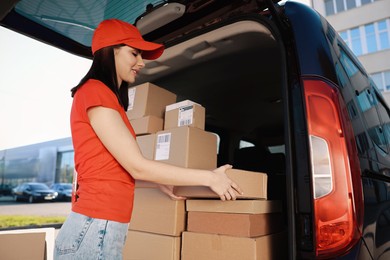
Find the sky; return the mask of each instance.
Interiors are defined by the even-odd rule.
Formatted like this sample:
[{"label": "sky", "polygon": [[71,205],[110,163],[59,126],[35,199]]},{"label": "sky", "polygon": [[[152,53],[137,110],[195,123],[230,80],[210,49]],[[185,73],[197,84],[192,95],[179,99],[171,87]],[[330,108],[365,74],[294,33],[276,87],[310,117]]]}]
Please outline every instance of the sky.
[{"label": "sky", "polygon": [[[67,137],[71,137],[69,119],[72,100],[69,90],[78,83],[88,70],[91,64],[91,60],[76,56],[17,33],[0,26],[0,78],[0,150],[8,149]],[[308,5],[309,0],[298,0]]]},{"label": "sky", "polygon": [[69,90],[78,83],[88,70],[91,64],[91,60],[85,59],[44,44],[0,26],[0,74],[0,150],[68,137],[70,136],[69,117],[72,99]]}]

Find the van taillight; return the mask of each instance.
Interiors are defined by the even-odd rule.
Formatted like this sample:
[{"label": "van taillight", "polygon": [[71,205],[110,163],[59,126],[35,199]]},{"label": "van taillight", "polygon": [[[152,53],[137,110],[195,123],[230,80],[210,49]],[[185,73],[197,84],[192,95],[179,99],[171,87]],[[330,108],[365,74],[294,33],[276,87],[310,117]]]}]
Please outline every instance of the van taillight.
[{"label": "van taillight", "polygon": [[304,81],[304,87],[308,125],[311,163],[314,210],[314,218],[316,254],[317,258],[327,258],[336,256],[346,252],[359,240],[363,218],[363,201],[359,162],[351,124],[345,105],[337,89],[324,81],[311,79]]}]

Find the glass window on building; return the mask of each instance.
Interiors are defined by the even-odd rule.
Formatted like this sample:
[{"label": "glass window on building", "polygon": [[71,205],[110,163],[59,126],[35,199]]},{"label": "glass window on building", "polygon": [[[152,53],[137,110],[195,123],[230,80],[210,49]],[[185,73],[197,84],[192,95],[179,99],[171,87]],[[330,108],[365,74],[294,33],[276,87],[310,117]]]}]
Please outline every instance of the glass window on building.
[{"label": "glass window on building", "polygon": [[385,49],[390,48],[389,37],[388,21],[388,18],[387,20],[383,20],[378,22],[378,31],[379,37],[380,49]]},{"label": "glass window on building", "polygon": [[326,0],[324,1],[325,5],[325,12],[327,16],[331,15],[345,11],[367,4],[368,4],[373,2],[377,0]]},{"label": "glass window on building", "polygon": [[369,4],[370,3],[374,1],[372,0],[361,0],[361,5]]},{"label": "glass window on building", "polygon": [[371,77],[373,80],[375,84],[380,91],[389,91],[390,89],[390,70],[388,71],[386,71],[372,74]]},{"label": "glass window on building", "polygon": [[72,183],[73,179],[74,165],[74,154],[73,150],[68,152],[63,152],[58,154],[57,159],[57,167],[56,182],[65,183]]},{"label": "glass window on building", "polygon": [[350,30],[351,38],[352,51],[356,54],[354,55],[360,55],[364,52],[362,52],[362,47],[361,40],[360,31],[359,27],[357,27]]},{"label": "glass window on building", "polygon": [[343,40],[346,44],[347,45],[349,46],[350,45],[349,42],[348,35],[347,31],[343,31],[339,33],[339,34]]},{"label": "glass window on building", "polygon": [[371,75],[372,80],[376,83],[375,84],[380,91],[384,91],[385,89],[382,78],[382,73],[376,73]]},{"label": "glass window on building", "polygon": [[351,48],[355,55],[359,56],[367,53],[371,53],[390,48],[390,19],[386,19],[377,22],[368,24],[340,32],[339,34],[348,46]]},{"label": "glass window on building", "polygon": [[352,9],[356,7],[356,0],[346,0],[347,10]]},{"label": "glass window on building", "polygon": [[384,71],[384,85],[386,90],[390,90],[390,71],[386,71],[385,73]]},{"label": "glass window on building", "polygon": [[335,12],[333,0],[325,0],[325,7],[326,15],[331,15],[335,14]]},{"label": "glass window on building", "polygon": [[337,13],[344,11],[345,11],[344,0],[336,0],[336,3]]},{"label": "glass window on building", "polygon": [[365,31],[366,37],[367,51],[368,53],[377,51],[377,46],[376,35],[374,25],[372,22],[371,24],[369,24],[365,25]]}]

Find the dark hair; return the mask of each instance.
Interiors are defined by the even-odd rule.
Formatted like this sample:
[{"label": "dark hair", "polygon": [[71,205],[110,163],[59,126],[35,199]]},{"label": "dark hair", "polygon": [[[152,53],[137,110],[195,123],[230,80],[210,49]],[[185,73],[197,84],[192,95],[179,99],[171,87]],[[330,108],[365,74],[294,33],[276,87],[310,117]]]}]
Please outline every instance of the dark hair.
[{"label": "dark hair", "polygon": [[79,88],[86,83],[89,79],[93,79],[98,80],[105,84],[117,97],[120,104],[126,112],[128,105],[128,83],[123,80],[120,87],[118,88],[117,76],[115,66],[114,49],[124,46],[123,44],[119,45],[106,47],[95,52],[93,60],[91,67],[85,76],[81,80],[78,85],[71,89],[71,96],[73,97]]}]

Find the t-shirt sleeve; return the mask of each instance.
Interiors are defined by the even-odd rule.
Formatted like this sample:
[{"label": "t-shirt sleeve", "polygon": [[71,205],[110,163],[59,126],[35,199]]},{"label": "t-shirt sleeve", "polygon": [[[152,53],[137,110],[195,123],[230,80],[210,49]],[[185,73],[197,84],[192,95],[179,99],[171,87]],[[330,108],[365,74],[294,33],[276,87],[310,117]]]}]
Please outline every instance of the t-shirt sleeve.
[{"label": "t-shirt sleeve", "polygon": [[101,106],[118,110],[119,105],[118,100],[116,96],[109,88],[99,81],[89,81],[77,91],[76,96],[77,94],[77,101],[79,109],[85,112],[92,107]]}]

